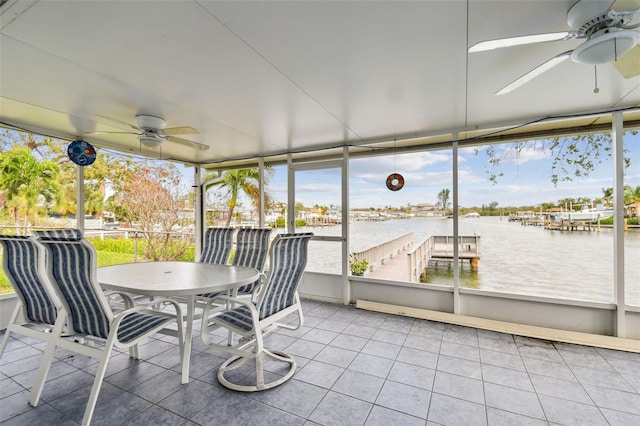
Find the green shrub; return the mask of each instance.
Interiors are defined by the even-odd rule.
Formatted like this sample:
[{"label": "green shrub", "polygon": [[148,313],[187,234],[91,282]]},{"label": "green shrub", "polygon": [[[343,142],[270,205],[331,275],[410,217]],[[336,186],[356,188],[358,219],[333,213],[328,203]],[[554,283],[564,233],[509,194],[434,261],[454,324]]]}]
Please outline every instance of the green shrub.
[{"label": "green shrub", "polygon": [[195,245],[191,244],[185,251],[182,256],[180,256],[179,260],[182,261],[187,261],[191,262],[195,261]]},{"label": "green shrub", "polygon": [[[275,227],[278,228],[284,228],[286,227],[286,223],[284,218],[277,218],[275,222]],[[307,226],[306,221],[303,219],[296,219],[295,224],[296,228],[303,227]]]},{"label": "green shrub", "polygon": [[[106,251],[115,253],[128,254],[134,254],[135,246],[135,240],[132,238],[127,239],[121,238],[107,238],[103,239],[96,237],[91,237],[86,239],[95,247],[97,251]],[[140,243],[141,239],[137,242]]]},{"label": "green shrub", "polygon": [[349,263],[351,271],[353,275],[362,275],[367,271],[368,265],[368,261],[363,259],[364,260],[360,260],[354,259],[356,260],[350,260]]},{"label": "green shrub", "polygon": [[[608,218],[600,220],[600,224],[605,225],[613,225],[614,221],[614,217],[613,216]],[[627,224],[630,225],[638,225],[639,223],[638,218],[626,218]]]}]

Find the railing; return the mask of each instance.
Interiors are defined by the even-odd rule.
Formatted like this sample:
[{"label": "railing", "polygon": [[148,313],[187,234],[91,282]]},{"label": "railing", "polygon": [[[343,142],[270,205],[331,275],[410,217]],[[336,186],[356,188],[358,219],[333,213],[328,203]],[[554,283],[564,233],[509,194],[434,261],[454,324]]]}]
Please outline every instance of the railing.
[{"label": "railing", "polygon": [[[431,236],[418,245],[407,253],[409,257],[409,282],[420,282],[420,278],[422,274],[427,268],[429,260],[434,258],[439,259],[453,259],[454,240],[453,236]],[[480,255],[480,236],[458,236],[458,259],[479,259]]]},{"label": "railing", "polygon": [[[458,257],[463,259],[480,258],[480,236],[458,236]],[[430,239],[433,245],[432,252],[432,257],[437,258],[453,258],[453,242],[454,240],[452,236],[432,236]]]},{"label": "railing", "polygon": [[433,245],[433,237],[430,237],[419,244],[407,253],[409,261],[409,282],[420,282],[421,275],[427,267],[429,259],[432,257]]},{"label": "railing", "polygon": [[406,249],[409,245],[413,244],[413,233],[409,233],[402,236],[360,252],[355,252],[350,255],[356,260],[367,260],[370,269],[376,264],[380,263],[384,263],[384,259],[391,257],[401,251]]}]

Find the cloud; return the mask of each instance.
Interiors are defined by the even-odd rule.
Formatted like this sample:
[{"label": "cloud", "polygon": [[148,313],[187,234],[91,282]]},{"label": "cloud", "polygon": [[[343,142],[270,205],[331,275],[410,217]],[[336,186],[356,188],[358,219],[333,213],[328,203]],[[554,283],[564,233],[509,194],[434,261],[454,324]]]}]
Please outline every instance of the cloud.
[{"label": "cloud", "polygon": [[353,175],[365,174],[373,170],[378,170],[387,174],[395,172],[404,173],[421,169],[428,166],[441,165],[446,165],[450,170],[451,164],[451,152],[419,152],[417,153],[412,153],[355,159],[350,162],[350,173]]}]

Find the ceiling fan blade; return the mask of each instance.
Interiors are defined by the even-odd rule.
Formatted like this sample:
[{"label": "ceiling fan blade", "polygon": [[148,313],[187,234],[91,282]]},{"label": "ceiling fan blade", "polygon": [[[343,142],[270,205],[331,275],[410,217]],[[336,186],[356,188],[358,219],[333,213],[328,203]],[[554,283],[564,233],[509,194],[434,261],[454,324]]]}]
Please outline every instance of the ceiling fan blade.
[{"label": "ceiling fan blade", "polygon": [[140,128],[124,121],[110,117],[103,115],[96,114],[97,117],[100,117],[111,121],[117,123],[119,123],[139,132]]},{"label": "ceiling fan blade", "polygon": [[168,136],[167,140],[173,142],[188,146],[197,148],[201,150],[207,150],[210,148],[208,145],[200,144],[200,143],[184,139],[172,136]]},{"label": "ceiling fan blade", "polygon": [[631,78],[640,75],[640,45],[637,45],[620,57],[615,61],[611,62],[618,72],[625,78]]},{"label": "ceiling fan blade", "polygon": [[181,126],[183,127],[178,127],[166,128],[162,130],[164,134],[168,135],[189,134],[199,134],[199,131],[191,127],[187,126]]},{"label": "ceiling fan blade", "polygon": [[492,50],[506,47],[552,41],[560,41],[578,38],[581,36],[576,32],[566,32],[549,33],[515,37],[492,40],[485,41],[477,43],[470,47],[468,51],[471,53]]},{"label": "ceiling fan blade", "polygon": [[558,55],[535,68],[495,93],[495,95],[503,95],[509,93],[523,85],[538,76],[567,59],[571,56],[572,51],[568,51]]},{"label": "ceiling fan blade", "polygon": [[609,8],[609,10],[615,10],[621,12],[629,12],[640,8],[640,0],[615,0]]},{"label": "ceiling fan blade", "polygon": [[141,134],[139,132],[125,131],[118,132],[98,131],[93,131],[91,132],[86,132],[83,134],[91,134],[95,135],[106,134],[132,134],[137,135]]}]

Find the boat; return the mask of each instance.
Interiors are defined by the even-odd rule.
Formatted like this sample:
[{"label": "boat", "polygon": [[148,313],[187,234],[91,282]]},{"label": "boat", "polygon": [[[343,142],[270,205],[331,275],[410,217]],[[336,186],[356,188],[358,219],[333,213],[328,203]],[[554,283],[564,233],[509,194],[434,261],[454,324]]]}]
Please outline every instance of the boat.
[{"label": "boat", "polygon": [[573,211],[561,212],[557,213],[553,216],[557,220],[582,221],[596,222],[613,216],[615,212],[611,209],[595,208],[588,208],[577,211]]},{"label": "boat", "polygon": [[479,218],[480,216],[480,214],[476,212],[471,212],[466,214],[462,217],[467,218]]}]

